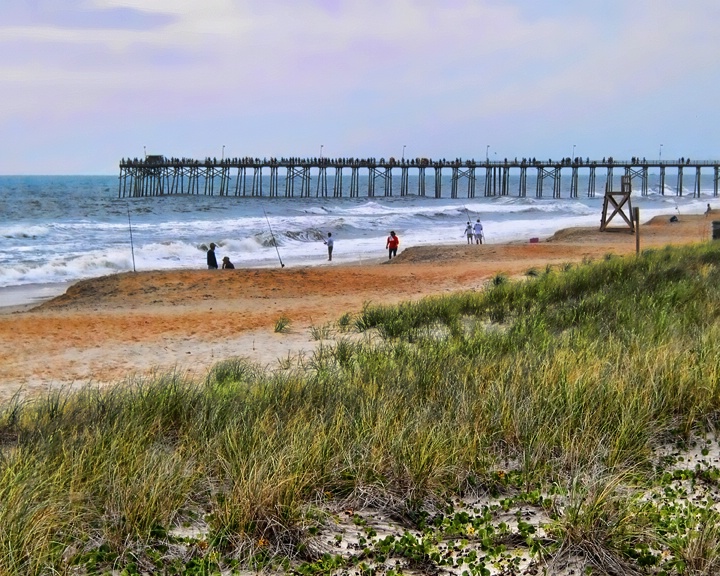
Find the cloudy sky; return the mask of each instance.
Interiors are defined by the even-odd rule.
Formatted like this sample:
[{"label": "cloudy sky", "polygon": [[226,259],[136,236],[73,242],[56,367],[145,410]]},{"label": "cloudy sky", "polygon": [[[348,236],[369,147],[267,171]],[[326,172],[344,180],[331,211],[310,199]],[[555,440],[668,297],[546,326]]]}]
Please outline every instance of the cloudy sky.
[{"label": "cloudy sky", "polygon": [[320,156],[354,156],[399,157],[405,148],[406,157],[493,158],[533,156],[547,158],[575,155],[658,158],[662,146],[662,158],[720,159],[720,2],[716,0],[359,0],[0,0],[0,174],[116,174],[121,157],[141,157],[144,153],[186,157],[224,156]]}]

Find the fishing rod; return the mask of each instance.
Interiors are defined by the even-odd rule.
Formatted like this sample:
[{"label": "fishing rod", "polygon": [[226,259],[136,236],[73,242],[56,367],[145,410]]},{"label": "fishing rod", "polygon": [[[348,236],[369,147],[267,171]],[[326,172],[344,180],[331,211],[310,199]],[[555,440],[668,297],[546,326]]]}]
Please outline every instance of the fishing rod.
[{"label": "fishing rod", "polygon": [[266,212],[263,206],[263,212],[264,214],[270,231],[274,246],[275,246],[278,257],[278,258],[282,269],[285,266],[281,258],[277,244]]},{"label": "fishing rod", "polygon": [[131,250],[133,266],[133,272],[136,272],[136,269],[134,253],[134,247],[132,229],[130,215],[129,207],[129,203],[126,203],[128,219]]}]

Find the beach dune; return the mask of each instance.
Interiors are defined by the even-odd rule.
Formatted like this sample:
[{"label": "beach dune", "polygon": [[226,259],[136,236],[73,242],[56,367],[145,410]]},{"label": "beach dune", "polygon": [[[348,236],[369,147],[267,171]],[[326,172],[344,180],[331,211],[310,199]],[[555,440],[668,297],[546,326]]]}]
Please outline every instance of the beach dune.
[{"label": "beach dune", "polygon": [[[496,274],[522,278],[529,270],[599,258],[609,254],[634,254],[637,238],[621,226],[602,233],[595,228],[565,229],[538,243],[521,242],[502,244],[407,247],[390,263],[381,256],[361,265],[334,265],[277,269],[187,270],[124,273],[77,282],[63,294],[27,311],[0,307],[0,400],[17,393],[32,394],[54,387],[104,384],[173,370],[201,378],[215,362],[239,355],[266,367],[277,366],[278,360],[313,350],[317,344],[309,330],[337,320],[341,315],[360,311],[365,303],[388,304],[457,290],[480,289]],[[713,214],[682,216],[678,222],[670,222],[670,216],[657,217],[640,228],[641,249],[710,240]],[[291,320],[289,332],[275,333],[275,322],[282,317]]]}]

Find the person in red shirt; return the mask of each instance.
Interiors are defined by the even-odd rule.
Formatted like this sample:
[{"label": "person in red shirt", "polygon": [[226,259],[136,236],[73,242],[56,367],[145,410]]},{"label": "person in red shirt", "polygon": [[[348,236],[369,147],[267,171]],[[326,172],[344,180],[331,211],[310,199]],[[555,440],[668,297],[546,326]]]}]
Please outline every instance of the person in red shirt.
[{"label": "person in red shirt", "polygon": [[397,251],[399,244],[399,238],[394,231],[391,231],[386,243],[386,247],[389,251],[389,259],[392,259],[393,256],[397,256]]}]

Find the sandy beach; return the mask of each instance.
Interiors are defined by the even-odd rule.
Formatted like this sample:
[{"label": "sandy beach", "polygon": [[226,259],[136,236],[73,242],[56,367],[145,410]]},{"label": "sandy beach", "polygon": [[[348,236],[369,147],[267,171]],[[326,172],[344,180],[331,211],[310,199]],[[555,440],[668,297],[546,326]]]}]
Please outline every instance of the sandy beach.
[{"label": "sandy beach", "polygon": [[[365,303],[394,303],[452,291],[481,289],[488,279],[499,273],[522,278],[530,269],[600,258],[608,254],[624,255],[636,252],[636,237],[620,227],[602,233],[596,228],[566,229],[539,243],[403,247],[397,258],[388,263],[380,250],[377,258],[360,265],[334,265],[277,269],[188,270],[124,273],[77,282],[63,294],[34,307],[0,307],[0,401],[17,393],[32,394],[56,387],[102,384],[174,370],[201,378],[215,362],[237,355],[270,368],[289,355],[312,351],[318,343],[309,330],[337,320],[343,313],[360,311]],[[711,240],[712,220],[720,218],[720,214],[682,216],[679,222],[670,222],[670,215],[657,217],[640,228],[641,249]],[[275,321],[284,316],[292,321],[287,333],[275,333]]]}]

